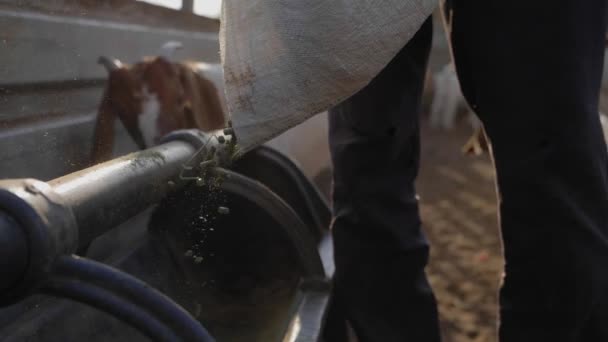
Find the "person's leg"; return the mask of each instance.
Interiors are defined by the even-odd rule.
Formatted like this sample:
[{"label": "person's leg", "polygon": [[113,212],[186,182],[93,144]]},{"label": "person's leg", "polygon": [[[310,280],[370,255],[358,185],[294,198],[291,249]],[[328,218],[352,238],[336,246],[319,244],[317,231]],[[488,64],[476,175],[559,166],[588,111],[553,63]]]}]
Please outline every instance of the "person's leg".
[{"label": "person's leg", "polygon": [[485,0],[453,0],[452,40],[457,69],[465,96],[480,117],[491,141],[496,168],[500,202],[500,218],[506,262],[504,283],[500,293],[500,341],[507,342],[608,341],[604,326],[608,320],[608,271],[608,157],[598,115],[598,94],[602,72],[607,7],[606,0],[513,1]]},{"label": "person's leg", "polygon": [[336,270],[334,300],[346,317],[361,342],[374,341],[406,341],[439,342],[438,320],[434,296],[425,276],[425,268],[428,257],[428,244],[422,232],[414,183],[417,174],[419,161],[419,127],[418,122],[423,85],[432,38],[432,23],[430,18],[415,36],[379,75],[365,88],[330,111],[330,145],[334,174],[333,197],[333,231]]}]

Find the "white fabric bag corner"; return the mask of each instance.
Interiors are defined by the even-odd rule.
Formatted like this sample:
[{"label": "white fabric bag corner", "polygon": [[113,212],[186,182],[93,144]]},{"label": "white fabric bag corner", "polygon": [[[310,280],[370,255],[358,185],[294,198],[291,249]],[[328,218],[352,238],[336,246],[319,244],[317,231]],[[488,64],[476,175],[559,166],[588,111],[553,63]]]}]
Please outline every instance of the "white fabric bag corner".
[{"label": "white fabric bag corner", "polygon": [[334,106],[363,88],[379,73],[414,35],[426,19],[431,15],[437,4],[437,0],[223,0],[220,35],[221,56],[224,72],[227,105],[241,152],[245,152],[315,115]]}]

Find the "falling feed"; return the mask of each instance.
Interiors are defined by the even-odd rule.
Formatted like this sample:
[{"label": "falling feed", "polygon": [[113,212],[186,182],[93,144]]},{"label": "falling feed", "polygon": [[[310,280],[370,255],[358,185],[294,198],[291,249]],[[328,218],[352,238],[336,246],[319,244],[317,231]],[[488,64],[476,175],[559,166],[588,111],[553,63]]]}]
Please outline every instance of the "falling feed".
[{"label": "falling feed", "polygon": [[218,208],[218,213],[224,215],[228,214],[230,213],[230,209],[228,207],[220,206]]},{"label": "falling feed", "polygon": [[199,177],[199,178],[196,179],[196,185],[199,186],[203,186],[205,185],[205,181],[204,179]]}]

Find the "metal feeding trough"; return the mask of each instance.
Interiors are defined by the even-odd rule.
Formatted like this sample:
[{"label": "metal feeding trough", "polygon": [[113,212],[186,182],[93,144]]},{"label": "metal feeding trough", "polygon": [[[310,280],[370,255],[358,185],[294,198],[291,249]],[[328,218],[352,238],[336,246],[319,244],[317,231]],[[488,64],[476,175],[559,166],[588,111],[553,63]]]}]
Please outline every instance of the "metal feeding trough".
[{"label": "metal feeding trough", "polygon": [[333,273],[331,242],[327,231],[330,215],[327,205],[314,187],[290,160],[270,148],[262,147],[247,154],[228,169],[212,168],[213,177],[191,178],[183,173],[200,174],[201,170],[189,165],[201,165],[213,152],[220,159],[231,136],[229,131],[209,134],[189,130],[170,134],[162,145],[107,162],[46,183],[33,180],[0,180],[0,304],[0,341],[147,341],[318,341],[329,300],[330,280]]}]

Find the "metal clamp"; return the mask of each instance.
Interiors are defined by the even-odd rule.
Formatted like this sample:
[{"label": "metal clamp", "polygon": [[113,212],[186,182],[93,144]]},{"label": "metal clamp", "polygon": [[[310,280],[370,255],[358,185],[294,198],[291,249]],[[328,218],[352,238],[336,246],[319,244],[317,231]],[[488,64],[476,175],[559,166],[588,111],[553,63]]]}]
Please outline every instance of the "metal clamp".
[{"label": "metal clamp", "polygon": [[[235,158],[237,150],[236,139],[232,128],[228,128],[209,132],[204,132],[197,129],[190,129],[174,131],[161,139],[160,143],[165,143],[173,141],[182,141],[194,146],[197,150],[187,162],[183,165],[183,169],[179,177],[183,180],[200,180],[199,174],[201,170],[207,167],[215,167],[220,166],[225,167],[230,166]],[[183,171],[194,171],[195,175],[185,175]]]},{"label": "metal clamp", "polygon": [[208,159],[215,155],[219,158],[222,166],[226,166],[227,164],[231,163],[233,155],[233,150],[236,146],[236,138],[232,128],[207,132],[196,129],[187,129],[174,131],[163,137],[160,141],[161,144],[176,140],[186,142],[192,145],[198,150],[196,154],[198,158]]},{"label": "metal clamp", "polygon": [[47,183],[32,179],[0,180],[0,237],[2,266],[0,280],[0,305],[8,305],[16,302],[24,298],[46,278],[56,258],[61,255],[73,253],[78,245],[78,230],[75,218],[71,209],[63,200]]}]

